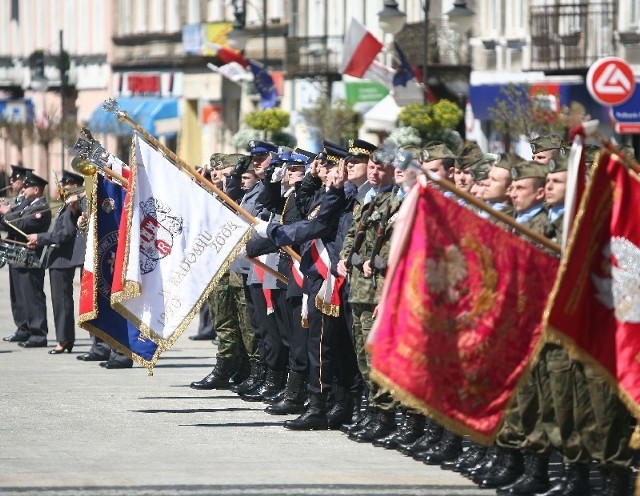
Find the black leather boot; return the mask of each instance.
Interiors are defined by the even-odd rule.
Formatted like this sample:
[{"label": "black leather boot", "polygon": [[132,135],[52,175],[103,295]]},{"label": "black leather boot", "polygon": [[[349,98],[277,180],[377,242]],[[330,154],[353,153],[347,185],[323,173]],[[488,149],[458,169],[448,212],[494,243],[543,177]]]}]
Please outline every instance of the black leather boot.
[{"label": "black leather boot", "polygon": [[252,362],[250,365],[250,374],[247,379],[237,386],[232,386],[231,389],[234,392],[238,394],[242,394],[250,390],[260,386],[264,381],[266,374],[266,366],[257,362]]},{"label": "black leather boot", "polygon": [[267,371],[265,381],[260,387],[250,390],[243,394],[240,394],[240,398],[246,401],[262,401],[266,398],[276,395],[284,387],[285,371],[276,371],[268,368]]},{"label": "black leather boot", "polygon": [[472,442],[468,449],[454,460],[445,461],[441,464],[441,468],[445,470],[452,470],[460,473],[464,468],[469,468],[475,465],[484,455],[486,451],[486,447]]},{"label": "black leather boot", "polygon": [[353,416],[354,404],[354,395],[341,386],[336,386],[334,404],[327,414],[328,424],[328,429],[333,430],[339,429],[342,425],[350,423]]},{"label": "black leather boot", "polygon": [[284,427],[291,430],[326,430],[328,426],[326,412],[326,394],[311,394],[309,398],[309,405],[304,413],[296,419],[288,420],[284,422]]},{"label": "black leather boot", "polygon": [[396,430],[395,415],[395,411],[389,411],[377,410],[376,419],[368,425],[365,429],[349,435],[350,438],[358,442],[371,442],[384,437]]},{"label": "black leather boot", "polygon": [[455,460],[462,452],[462,437],[446,429],[445,429],[440,441],[427,450],[422,458],[423,463],[430,465],[439,465],[448,460]]},{"label": "black leather boot", "polygon": [[609,469],[601,468],[602,478],[602,489],[600,494],[603,496],[626,496],[630,494],[630,470],[622,468],[623,469]]},{"label": "black leather boot", "polygon": [[404,428],[398,431],[395,436],[385,438],[385,440],[379,440],[374,442],[374,446],[378,444],[386,449],[397,449],[400,444],[409,444],[417,440],[423,435],[425,423],[425,418],[423,415],[415,413],[407,413],[405,419]]},{"label": "black leather boot", "polygon": [[231,387],[230,380],[233,374],[233,364],[232,360],[223,358],[217,358],[216,363],[212,371],[200,381],[195,381],[190,384],[190,388],[201,390],[228,389]]},{"label": "black leather boot", "polygon": [[557,480],[555,485],[548,491],[540,496],[589,496],[591,493],[589,479],[589,465],[585,463],[564,463],[561,477]]},{"label": "black leather boot", "polygon": [[375,420],[375,415],[373,410],[368,408],[363,413],[355,423],[351,424],[344,424],[340,427],[340,431],[350,435],[366,428],[371,422]]},{"label": "black leather boot", "polygon": [[283,399],[266,407],[265,412],[274,415],[302,414],[305,410],[304,405],[306,398],[306,376],[296,372],[290,372],[289,375]]},{"label": "black leather boot", "polygon": [[241,361],[231,379],[232,383],[232,387],[234,386],[238,386],[250,377],[251,369],[251,365],[249,361],[245,358],[241,360]]},{"label": "black leather boot", "polygon": [[522,496],[533,495],[546,492],[550,487],[548,472],[549,457],[546,455],[538,455],[530,454],[525,456],[525,473],[517,479],[511,484],[497,488],[497,494],[501,495]]},{"label": "black leather boot", "polygon": [[496,488],[510,484],[520,477],[524,472],[523,454],[519,451],[515,449],[499,448],[501,462],[491,470],[481,480],[474,479],[481,488]]},{"label": "black leather boot", "polygon": [[488,447],[483,457],[479,459],[476,464],[468,468],[461,468],[460,474],[472,480],[479,478],[480,480],[499,462],[498,455],[498,449],[496,445],[493,445]]}]

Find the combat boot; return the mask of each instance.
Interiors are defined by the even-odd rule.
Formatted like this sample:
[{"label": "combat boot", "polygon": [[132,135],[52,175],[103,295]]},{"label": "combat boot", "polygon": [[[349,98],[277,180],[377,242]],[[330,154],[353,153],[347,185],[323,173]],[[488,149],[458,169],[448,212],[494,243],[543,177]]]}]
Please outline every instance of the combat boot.
[{"label": "combat boot", "polygon": [[262,401],[266,398],[276,395],[284,386],[285,371],[278,371],[268,368],[267,371],[265,381],[260,387],[250,390],[243,394],[240,394],[240,398],[246,401]]},{"label": "combat boot", "polygon": [[305,410],[304,405],[306,398],[306,375],[295,372],[290,372],[285,390],[284,396],[282,400],[266,407],[265,412],[274,415],[302,414]]},{"label": "combat boot", "polygon": [[242,359],[231,379],[231,387],[238,386],[250,377],[251,369],[251,365],[246,358]]},{"label": "combat boot", "polygon": [[350,438],[358,442],[372,442],[377,439],[382,438],[396,430],[395,415],[395,411],[389,411],[377,410],[376,420],[368,425],[365,429],[349,435]]},{"label": "combat boot", "polygon": [[443,429],[440,425],[425,417],[425,425],[424,434],[411,443],[400,443],[397,448],[397,450],[404,454],[415,458],[419,454],[424,454],[430,447],[438,442],[442,438]]},{"label": "combat boot", "polygon": [[602,490],[600,494],[603,496],[627,496],[630,492],[630,470],[622,468],[623,469],[614,469],[612,470],[601,468],[602,478]]},{"label": "combat boot", "polygon": [[550,486],[548,475],[549,456],[545,455],[538,455],[530,454],[525,456],[525,473],[517,479],[511,484],[497,488],[497,494],[502,495],[523,496],[539,494],[549,490]]},{"label": "combat boot", "polygon": [[455,460],[462,452],[462,437],[453,433],[447,429],[445,429],[440,441],[427,450],[421,460],[428,465],[439,465],[448,460]]},{"label": "combat boot", "polygon": [[377,443],[386,449],[397,449],[400,444],[409,444],[417,440],[423,435],[425,423],[425,418],[423,415],[415,413],[407,413],[405,418],[404,429],[397,431],[396,435],[374,442],[374,446]]},{"label": "combat boot", "polygon": [[190,384],[190,388],[201,390],[228,389],[231,387],[230,380],[233,374],[233,361],[228,358],[217,358],[216,363],[212,371],[200,381],[195,381]]},{"label": "combat boot", "polygon": [[484,455],[486,448],[483,446],[472,442],[469,448],[454,460],[445,461],[441,464],[441,468],[445,470],[452,470],[458,472],[462,471],[465,468],[473,467]]},{"label": "combat boot", "polygon": [[284,427],[291,430],[326,430],[328,427],[326,412],[326,395],[321,393],[312,393],[309,398],[309,405],[303,414],[295,419],[284,421]]},{"label": "combat boot", "polygon": [[366,428],[369,424],[375,420],[375,412],[371,409],[367,408],[363,414],[355,423],[351,424],[344,424],[340,427],[340,431],[350,435]]},{"label": "combat boot", "polygon": [[591,492],[589,480],[589,465],[585,463],[564,463],[561,477],[557,480],[555,485],[551,489],[539,496],[589,496]]},{"label": "combat boot", "polygon": [[474,479],[481,488],[496,488],[510,484],[520,477],[524,472],[523,456],[521,452],[515,449],[499,448],[501,461],[480,480]]},{"label": "combat boot", "polygon": [[251,370],[248,378],[237,386],[232,386],[231,389],[234,392],[238,394],[242,394],[254,388],[259,387],[264,380],[266,373],[266,366],[257,362],[251,362],[250,367]]},{"label": "combat boot", "polygon": [[335,393],[334,404],[327,414],[328,424],[328,429],[333,430],[339,429],[342,425],[350,423],[353,416],[354,404],[354,397],[353,393],[348,392],[347,389],[341,386],[336,386]]},{"label": "combat boot", "polygon": [[499,464],[498,449],[496,445],[488,447],[483,457],[474,465],[468,468],[461,468],[460,474],[474,481],[477,477],[480,481],[495,465]]}]

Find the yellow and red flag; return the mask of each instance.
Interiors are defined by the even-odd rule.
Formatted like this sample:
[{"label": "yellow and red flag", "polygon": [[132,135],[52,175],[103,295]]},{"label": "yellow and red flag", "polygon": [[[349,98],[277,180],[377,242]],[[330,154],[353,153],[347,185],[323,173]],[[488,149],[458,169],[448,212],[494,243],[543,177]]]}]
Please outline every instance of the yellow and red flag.
[{"label": "yellow and red flag", "polygon": [[604,150],[576,215],[576,225],[570,237],[567,251],[562,263],[559,276],[550,298],[548,317],[548,332],[552,338],[560,339],[578,358],[598,368],[615,388],[636,418],[640,418],[640,297],[640,225],[636,209],[640,202],[640,181],[636,174],[628,172],[619,156]]},{"label": "yellow and red flag", "polygon": [[404,201],[396,223],[388,271],[379,314],[369,341],[372,358],[372,377],[404,403],[429,415],[456,432],[468,434],[475,440],[485,443],[491,442],[499,430],[503,414],[525,371],[530,357],[541,337],[543,311],[557,272],[558,261],[535,246],[482,218],[430,186],[418,183]]}]

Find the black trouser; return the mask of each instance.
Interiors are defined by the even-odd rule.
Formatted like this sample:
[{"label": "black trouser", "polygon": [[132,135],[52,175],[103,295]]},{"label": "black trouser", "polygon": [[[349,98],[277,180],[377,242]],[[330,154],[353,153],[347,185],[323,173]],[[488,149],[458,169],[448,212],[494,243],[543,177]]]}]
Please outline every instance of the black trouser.
[{"label": "black trouser", "polygon": [[301,316],[302,300],[302,296],[295,296],[297,297],[284,298],[285,303],[285,307],[287,311],[288,327],[290,331],[289,342],[289,370],[306,375],[309,367],[308,356],[308,329],[302,327]]},{"label": "black trouser", "polygon": [[73,291],[73,284],[76,268],[49,268],[49,276],[51,291],[51,297],[54,319],[56,338],[59,343],[75,342],[75,327]]},{"label": "black trouser", "polygon": [[47,320],[46,297],[44,291],[44,285],[45,269],[26,268],[15,268],[14,275],[16,286],[19,292],[17,296],[22,300],[27,331],[29,335],[29,341],[35,343],[46,343],[48,330]]},{"label": "black trouser", "polygon": [[315,298],[322,283],[322,279],[310,282],[308,286],[312,292],[309,296],[308,305],[309,326],[308,335],[309,378],[308,390],[310,394],[327,393],[332,389],[334,381],[340,386],[351,389],[357,369],[353,347],[344,316],[338,317],[332,317],[322,314],[316,307]]},{"label": "black trouser", "polygon": [[[258,332],[256,335],[262,346],[260,350],[261,362],[266,363],[271,370],[282,371],[286,369],[288,358],[288,349],[284,344],[278,330],[278,325],[276,319],[275,312],[267,314],[267,305],[262,286],[258,284],[251,284],[249,288],[254,309],[253,309],[257,323]],[[275,305],[278,297],[277,293],[282,290],[272,290],[272,300]]]},{"label": "black trouser", "polygon": [[22,298],[20,289],[18,285],[20,280],[19,274],[17,273],[18,269],[12,266],[9,266],[10,298],[11,309],[13,318],[16,328],[15,334],[21,339],[26,340],[29,335],[25,310],[24,306],[25,302]]}]

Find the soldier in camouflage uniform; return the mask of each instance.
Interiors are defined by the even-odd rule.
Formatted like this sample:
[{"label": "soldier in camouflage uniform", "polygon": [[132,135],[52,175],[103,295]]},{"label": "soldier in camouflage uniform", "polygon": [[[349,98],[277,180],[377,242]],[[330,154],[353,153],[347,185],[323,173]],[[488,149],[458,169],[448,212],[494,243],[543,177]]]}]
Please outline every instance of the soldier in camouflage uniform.
[{"label": "soldier in camouflage uniform", "polygon": [[549,161],[552,159],[566,154],[566,150],[561,138],[556,135],[543,135],[531,140],[530,143],[532,154],[532,161],[545,165],[548,165]]},{"label": "soldier in camouflage uniform", "polygon": [[[352,331],[358,366],[369,390],[369,406],[376,411],[376,418],[361,430],[351,431],[348,437],[361,442],[370,442],[388,435],[395,430],[395,413],[398,403],[391,396],[389,392],[371,381],[369,374],[371,365],[370,356],[365,347],[366,341],[374,320],[374,311],[379,299],[384,277],[383,273],[379,271],[365,273],[364,263],[372,256],[378,228],[389,210],[389,202],[398,201],[392,193],[393,185],[393,155],[385,157],[374,152],[374,157],[369,161],[367,177],[372,189],[365,198],[363,207],[354,213],[354,221],[345,238],[340,255],[338,266],[338,273],[343,276],[350,275],[350,287],[349,300],[353,314],[353,327]],[[365,239],[358,251],[353,250],[352,260],[353,264],[349,271],[347,260],[351,253],[358,226],[366,226]],[[378,255],[382,260],[386,260],[384,251]],[[389,248],[385,242],[385,251]]]}]

